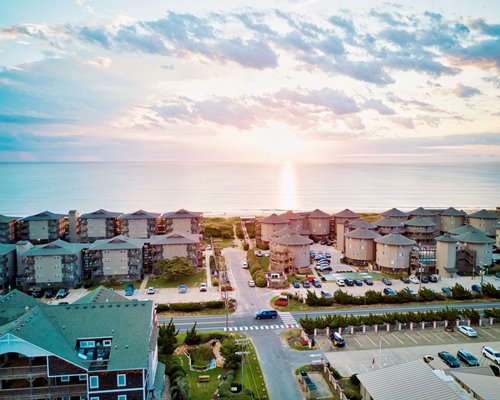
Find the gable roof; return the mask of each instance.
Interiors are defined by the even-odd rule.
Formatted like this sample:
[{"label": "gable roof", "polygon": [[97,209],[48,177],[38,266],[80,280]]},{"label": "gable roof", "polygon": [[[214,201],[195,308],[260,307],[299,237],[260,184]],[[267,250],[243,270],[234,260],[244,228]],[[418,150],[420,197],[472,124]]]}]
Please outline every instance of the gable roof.
[{"label": "gable roof", "polygon": [[1,326],[15,320],[20,316],[26,313],[27,309],[31,309],[40,305],[40,302],[32,297],[16,289],[14,289],[7,294],[0,297],[0,326]]},{"label": "gable roof", "polygon": [[18,219],[18,217],[11,217],[0,214],[0,223],[9,223]]},{"label": "gable roof", "polygon": [[410,215],[407,213],[403,212],[396,208],[392,208],[392,209],[386,211],[381,214],[382,217],[395,217],[400,218],[407,217]]},{"label": "gable roof", "polygon": [[411,398],[422,400],[461,400],[462,398],[449,386],[436,375],[430,367],[425,364],[421,359],[413,361],[359,374],[357,376],[361,383],[366,389],[373,400],[392,400],[407,399],[409,392],[408,382],[416,382],[411,387]]},{"label": "gable roof", "polygon": [[5,255],[11,252],[16,250],[16,245],[12,244],[4,244],[0,243],[0,255]]},{"label": "gable roof", "polygon": [[24,256],[40,256],[47,255],[45,256],[60,255],[73,255],[77,254],[86,248],[89,248],[90,244],[78,243],[71,243],[58,239],[58,240],[45,244],[40,245],[36,245],[32,247],[21,255]]},{"label": "gable roof", "polygon": [[308,214],[308,218],[321,218],[330,219],[331,217],[330,215],[318,209],[316,209],[314,210]]},{"label": "gable roof", "polygon": [[89,250],[105,250],[128,249],[139,249],[143,247],[145,240],[143,239],[137,239],[122,235],[120,235],[115,237],[106,239],[97,240],[89,245]]},{"label": "gable roof", "polygon": [[26,221],[38,221],[55,220],[66,217],[66,215],[64,214],[56,214],[49,211],[43,211],[43,212],[30,216],[26,217],[21,220]]},{"label": "gable roof", "polygon": [[174,231],[168,234],[158,235],[152,235],[150,239],[145,239],[152,245],[164,245],[185,244],[195,244],[199,242],[186,235]]},{"label": "gable roof", "polygon": [[269,216],[265,218],[258,220],[260,223],[275,224],[288,224],[288,220],[285,219],[279,216],[275,213],[274,213]]},{"label": "gable roof", "polygon": [[484,209],[482,209],[482,210],[468,215],[469,218],[489,219],[499,219],[500,217],[500,215],[496,214],[497,213],[490,212]]},{"label": "gable roof", "polygon": [[102,209],[100,209],[93,212],[80,215],[81,220],[82,219],[113,219],[123,214],[120,212],[113,212]]},{"label": "gable roof", "polygon": [[162,217],[171,219],[180,218],[197,218],[202,217],[202,213],[200,212],[191,212],[185,209],[181,209],[174,212],[170,212],[164,213],[163,212]]},{"label": "gable roof", "polygon": [[360,215],[348,209],[344,209],[344,210],[339,212],[335,214],[333,214],[333,217],[340,218],[360,218]]},{"label": "gable roof", "polygon": [[409,220],[403,222],[405,226],[409,226],[428,227],[432,227],[437,225],[433,222],[433,221],[428,218],[422,217],[416,217]]},{"label": "gable roof", "polygon": [[495,376],[484,375],[472,373],[468,369],[462,372],[463,368],[461,371],[451,372],[452,376],[457,380],[462,383],[468,388],[474,392],[478,397],[484,400],[497,400],[499,396],[500,392],[500,379]]},{"label": "gable roof", "polygon": [[378,243],[390,245],[398,245],[405,246],[412,245],[416,243],[415,241],[404,236],[398,233],[393,233],[374,239],[376,243]]},{"label": "gable roof", "polygon": [[359,228],[345,234],[345,237],[357,239],[375,239],[380,237],[382,236],[378,233],[373,231],[365,228]]},{"label": "gable roof", "polygon": [[119,217],[123,220],[140,219],[155,219],[159,217],[161,213],[155,213],[147,212],[141,209],[132,213],[124,214],[123,214]]}]

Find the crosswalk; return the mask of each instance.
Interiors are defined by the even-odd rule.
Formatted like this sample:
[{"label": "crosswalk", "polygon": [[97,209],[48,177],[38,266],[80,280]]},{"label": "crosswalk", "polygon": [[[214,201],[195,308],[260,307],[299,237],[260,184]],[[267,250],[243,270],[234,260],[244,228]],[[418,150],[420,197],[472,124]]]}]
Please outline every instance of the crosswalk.
[{"label": "crosswalk", "polygon": [[264,330],[287,329],[299,328],[301,327],[294,317],[290,312],[280,312],[279,316],[284,324],[264,325],[245,326],[224,328],[224,331],[234,332],[237,331],[251,331]]}]

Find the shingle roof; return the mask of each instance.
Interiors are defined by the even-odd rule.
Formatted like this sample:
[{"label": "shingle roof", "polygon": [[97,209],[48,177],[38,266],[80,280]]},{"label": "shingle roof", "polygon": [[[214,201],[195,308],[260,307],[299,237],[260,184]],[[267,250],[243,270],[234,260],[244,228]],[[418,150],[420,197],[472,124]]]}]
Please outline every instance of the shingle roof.
[{"label": "shingle roof", "polygon": [[[425,364],[421,359],[380,369],[359,374],[357,376],[361,383],[370,395],[372,400],[393,400],[408,399],[411,391],[410,398],[422,400],[462,400],[461,396],[459,395],[436,375],[430,367]],[[409,387],[410,382],[414,383]]]},{"label": "shingle roof", "polygon": [[318,209],[315,209],[315,210],[308,214],[308,218],[321,218],[330,219],[331,217],[330,215]]},{"label": "shingle roof", "polygon": [[274,213],[269,216],[265,218],[259,220],[260,223],[275,224],[288,224],[288,220],[278,216],[278,215]]},{"label": "shingle roof", "polygon": [[374,223],[374,224],[380,227],[404,227],[404,225],[402,221],[398,221],[391,219],[387,218],[383,218],[375,222]]},{"label": "shingle roof", "polygon": [[176,218],[198,218],[202,216],[202,212],[191,212],[184,209],[181,209],[174,212],[170,212],[164,213],[163,212],[162,217],[175,219]]},{"label": "shingle roof", "polygon": [[398,233],[392,233],[373,240],[378,243],[390,245],[412,245],[416,243],[415,241],[404,236]]},{"label": "shingle roof", "polygon": [[21,255],[24,256],[63,255],[73,255],[77,254],[86,248],[89,248],[90,244],[78,243],[69,243],[65,241],[59,239],[48,244],[36,245],[31,248]]},{"label": "shingle roof", "polygon": [[97,303],[120,302],[128,302],[129,300],[122,296],[117,293],[112,289],[107,288],[103,286],[99,286],[99,287],[72,303],[73,304],[86,304]]},{"label": "shingle roof", "polygon": [[456,371],[458,372],[452,372],[453,376],[460,381],[467,387],[471,389],[480,398],[484,400],[498,400],[500,392],[500,379],[495,376],[482,375],[470,373],[467,371],[462,372]]},{"label": "shingle roof", "polygon": [[120,217],[122,220],[139,219],[155,219],[159,217],[161,213],[155,213],[147,212],[141,209],[132,213],[126,214],[121,215]]},{"label": "shingle roof", "polygon": [[473,225],[463,225],[463,226],[453,229],[449,231],[450,234],[455,236],[460,235],[464,233],[469,232],[482,233],[482,231],[477,228],[472,226]]},{"label": "shingle roof", "polygon": [[427,218],[423,217],[416,217],[409,220],[403,222],[405,226],[411,226],[428,227],[432,227],[436,225],[434,222]]},{"label": "shingle roof", "polygon": [[93,243],[90,244],[89,249],[92,250],[103,250],[126,249],[138,249],[143,247],[145,240],[137,239],[122,235],[120,235],[113,238],[97,240]]},{"label": "shingle roof", "polygon": [[285,235],[284,235],[273,240],[273,243],[285,245],[309,245],[313,243],[313,241],[309,239],[304,237],[297,233],[290,233]]},{"label": "shingle roof", "polygon": [[378,233],[368,229],[363,228],[359,228],[345,234],[345,237],[359,239],[373,239],[381,237],[382,236]]},{"label": "shingle roof", "polygon": [[449,208],[441,212],[440,215],[445,216],[464,216],[467,214],[463,211],[460,211],[452,207]]},{"label": "shingle roof", "polygon": [[123,214],[120,212],[113,212],[102,209],[100,209],[93,212],[80,215],[80,218],[85,219],[110,219],[118,217]]},{"label": "shingle roof", "polygon": [[24,221],[36,221],[55,220],[66,217],[66,215],[64,214],[56,214],[49,211],[45,211],[35,215],[29,216],[22,219]]},{"label": "shingle roof", "polygon": [[361,219],[358,219],[346,225],[347,228],[354,229],[372,229],[372,230],[377,228],[377,225],[374,224]]},{"label": "shingle roof", "polygon": [[300,220],[304,219],[304,216],[299,214],[297,214],[292,211],[288,211],[284,213],[279,215],[282,218],[284,218],[288,220]]},{"label": "shingle roof", "polygon": [[[134,301],[81,304],[61,305],[48,305],[37,301],[20,292],[19,298],[24,297],[16,302],[22,304],[29,302],[30,308],[26,310],[15,319],[0,326],[0,335],[10,333],[66,360],[83,368],[87,367],[86,361],[77,356],[76,343],[78,338],[88,338],[111,337],[112,341],[107,370],[141,369],[147,367],[149,340],[149,335],[154,304],[152,301]],[[5,295],[0,300],[0,316],[8,306],[4,301]]]},{"label": "shingle roof", "polygon": [[16,289],[14,289],[5,295],[0,297],[0,327],[3,325],[15,320],[20,316],[26,313],[26,308],[31,309],[40,305],[40,302],[32,297],[27,295]]},{"label": "shingle roof", "polygon": [[155,245],[162,245],[185,244],[194,244],[198,243],[198,242],[182,234],[175,232],[163,235],[152,235],[150,239],[146,239],[150,244]]},{"label": "shingle roof", "polygon": [[18,217],[11,217],[0,214],[0,223],[8,223],[14,221],[18,219]]},{"label": "shingle roof", "polygon": [[462,234],[455,237],[457,241],[464,243],[485,244],[490,244],[495,243],[495,239],[491,238],[487,236],[482,232],[466,232]]},{"label": "shingle roof", "polygon": [[0,255],[4,255],[16,250],[16,245],[12,244],[1,244],[0,242]]},{"label": "shingle roof", "polygon": [[396,208],[392,208],[392,209],[386,211],[381,214],[382,217],[396,217],[400,218],[404,217],[408,217],[409,214],[401,211]]},{"label": "shingle roof", "polygon": [[344,209],[344,210],[335,214],[333,214],[333,217],[342,218],[359,218],[360,216],[360,215],[348,209]]},{"label": "shingle roof", "polygon": [[456,243],[457,241],[456,237],[454,237],[447,235],[443,235],[435,238],[436,241],[451,243]]},{"label": "shingle roof", "polygon": [[421,216],[426,217],[435,215],[434,214],[434,213],[421,207],[418,208],[408,213],[408,214],[412,216]]},{"label": "shingle roof", "polygon": [[298,229],[288,226],[285,227],[274,232],[272,233],[277,237],[279,237],[284,235],[294,233],[299,234],[301,233],[296,230]]},{"label": "shingle roof", "polygon": [[500,217],[500,215],[496,214],[497,213],[490,212],[484,209],[482,210],[468,215],[469,218],[491,219],[499,219]]}]

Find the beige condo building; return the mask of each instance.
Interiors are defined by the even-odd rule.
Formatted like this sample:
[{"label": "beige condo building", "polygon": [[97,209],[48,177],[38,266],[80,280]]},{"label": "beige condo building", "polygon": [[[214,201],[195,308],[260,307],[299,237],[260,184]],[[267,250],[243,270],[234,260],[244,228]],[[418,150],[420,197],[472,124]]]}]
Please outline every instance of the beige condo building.
[{"label": "beige condo building", "polygon": [[374,223],[378,228],[378,232],[382,235],[386,235],[392,233],[405,234],[405,227],[403,221],[396,220],[384,217],[380,219]]},{"label": "beige condo building", "polygon": [[403,212],[396,208],[392,208],[392,209],[386,211],[381,214],[381,218],[384,218],[389,219],[395,221],[400,221],[400,222],[404,221],[408,219],[409,215],[408,213]]},{"label": "beige condo building", "polygon": [[405,229],[405,234],[407,237],[420,243],[428,243],[434,240],[438,233],[435,222],[429,218],[423,217],[416,217],[409,220],[404,221]]},{"label": "beige condo building", "polygon": [[458,228],[464,225],[465,221],[466,213],[462,211],[457,210],[451,207],[439,213],[440,221],[440,231],[443,233],[447,233],[454,229]]},{"label": "beige condo building", "polygon": [[348,262],[354,265],[365,266],[375,261],[376,247],[374,239],[381,237],[380,234],[372,230],[365,228],[359,228],[354,230],[350,231],[345,234],[345,257],[347,258]]},{"label": "beige condo building", "polygon": [[56,214],[49,211],[45,211],[38,214],[26,217],[19,220],[20,240],[26,240],[38,244],[51,242],[60,239],[65,239],[67,228],[66,214]]},{"label": "beige condo building", "polygon": [[204,231],[203,226],[203,213],[199,212],[193,212],[183,209],[181,209],[174,212],[170,212],[162,214],[159,227],[157,231],[160,234],[167,234],[172,232],[176,232],[182,234],[194,234],[199,235],[201,240]]},{"label": "beige condo building", "polygon": [[145,242],[145,256],[144,265],[147,270],[146,272],[152,272],[154,269],[154,263],[162,259],[171,259],[175,257],[184,257],[188,259],[195,268],[202,266],[202,255],[201,244],[197,235],[193,234],[183,234],[175,232],[163,235],[154,235]]},{"label": "beige condo building", "polygon": [[121,230],[122,234],[129,237],[143,239],[149,238],[156,234],[157,230],[157,222],[160,216],[160,213],[153,213],[142,210],[138,210],[138,211],[120,216]]},{"label": "beige condo building", "polygon": [[410,257],[413,247],[416,243],[415,241],[397,233],[394,233],[374,239],[376,243],[376,262],[375,267],[383,271],[390,272],[408,272],[410,268]]},{"label": "beige condo building", "polygon": [[80,242],[85,243],[90,243],[99,240],[112,238],[120,234],[120,218],[121,212],[113,212],[102,209],[93,212],[80,215],[78,219],[79,225],[79,232]]},{"label": "beige condo building", "polygon": [[316,209],[309,213],[307,217],[309,225],[310,236],[316,239],[326,239],[330,236],[331,222],[331,216],[328,214],[318,209]]},{"label": "beige condo building", "polygon": [[299,234],[296,230],[290,229],[289,232],[272,240],[270,244],[270,269],[274,272],[280,272],[289,273],[298,271],[299,272],[303,269],[308,269],[310,265],[310,245],[313,243],[311,239],[305,237]]},{"label": "beige condo building", "polygon": [[345,226],[353,222],[358,219],[360,219],[360,215],[348,209],[344,209],[344,210],[340,212],[333,215],[334,224],[335,228],[336,238],[337,243],[336,246],[339,251],[344,252],[345,246],[344,233],[345,235]]},{"label": "beige condo building", "polygon": [[457,270],[457,241],[455,237],[448,235],[443,235],[436,238],[436,270],[437,274],[444,278],[451,278],[456,274]]},{"label": "beige condo building", "polygon": [[274,213],[269,216],[265,218],[257,220],[256,233],[257,244],[267,244],[271,241],[271,237],[274,232],[282,229],[288,226],[289,223],[288,220],[281,217]]},{"label": "beige condo building", "polygon": [[496,232],[495,226],[499,220],[500,216],[497,214],[484,209],[469,215],[467,217],[469,224],[477,228],[482,231],[489,236],[495,236]]}]

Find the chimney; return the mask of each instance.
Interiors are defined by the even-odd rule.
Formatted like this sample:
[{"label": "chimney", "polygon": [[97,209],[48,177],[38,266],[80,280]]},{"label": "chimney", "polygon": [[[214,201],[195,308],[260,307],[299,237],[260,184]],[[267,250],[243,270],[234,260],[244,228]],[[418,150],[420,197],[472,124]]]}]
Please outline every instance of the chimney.
[{"label": "chimney", "polygon": [[79,214],[77,210],[70,210],[68,216],[68,241],[72,243],[78,243],[79,241],[79,224],[78,220]]}]

